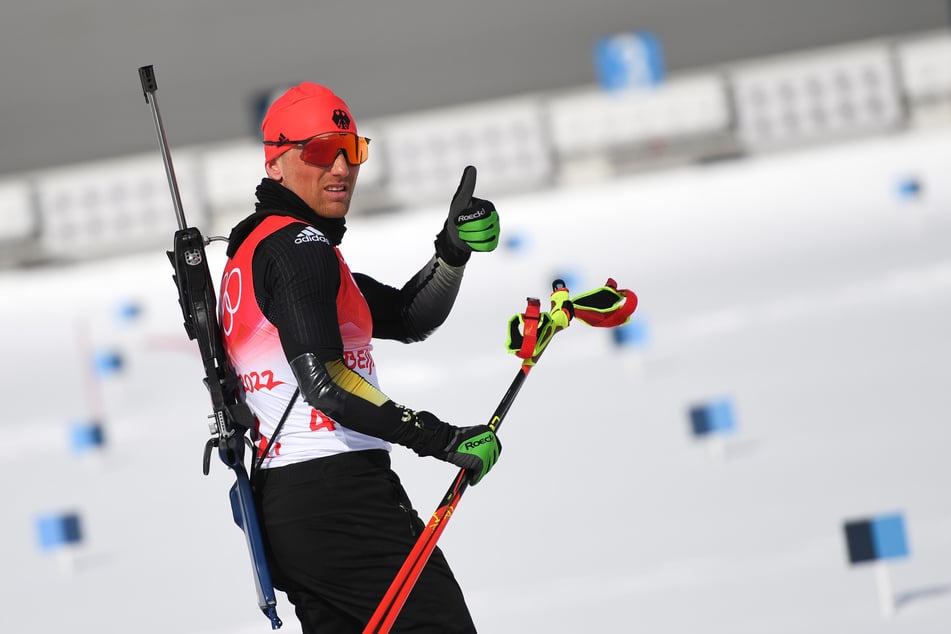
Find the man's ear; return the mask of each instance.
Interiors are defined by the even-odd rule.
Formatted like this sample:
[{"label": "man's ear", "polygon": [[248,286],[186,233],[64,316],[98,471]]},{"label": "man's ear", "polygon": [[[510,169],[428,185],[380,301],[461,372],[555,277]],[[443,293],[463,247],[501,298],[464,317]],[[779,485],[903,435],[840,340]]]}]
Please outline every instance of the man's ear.
[{"label": "man's ear", "polygon": [[280,183],[284,179],[283,170],[280,161],[281,156],[279,156],[272,159],[265,164],[266,174],[272,179]]}]

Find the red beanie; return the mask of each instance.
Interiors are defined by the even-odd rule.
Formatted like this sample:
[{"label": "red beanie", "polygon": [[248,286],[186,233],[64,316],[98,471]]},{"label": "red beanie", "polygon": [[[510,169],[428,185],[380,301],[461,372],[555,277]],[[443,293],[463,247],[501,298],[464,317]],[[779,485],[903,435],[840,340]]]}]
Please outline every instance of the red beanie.
[{"label": "red beanie", "polygon": [[[305,82],[289,89],[272,103],[262,121],[263,140],[267,141],[294,140],[303,140],[321,134],[331,132],[349,132],[357,135],[357,128],[346,103],[329,89],[311,82]],[[268,163],[293,147],[292,145],[265,145],[265,162]]]}]

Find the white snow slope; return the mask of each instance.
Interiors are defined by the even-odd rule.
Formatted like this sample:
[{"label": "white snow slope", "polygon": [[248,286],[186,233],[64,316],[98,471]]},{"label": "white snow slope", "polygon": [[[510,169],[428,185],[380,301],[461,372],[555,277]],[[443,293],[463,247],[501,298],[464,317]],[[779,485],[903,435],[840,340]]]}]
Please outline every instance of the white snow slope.
[{"label": "white snow slope", "polygon": [[[504,351],[505,325],[531,295],[546,298],[553,277],[566,274],[576,293],[603,284],[610,275],[639,294],[637,317],[650,333],[645,347],[616,348],[609,333],[577,323],[557,337],[524,386],[502,429],[504,454],[493,474],[467,494],[440,541],[468,597],[480,631],[488,633],[646,632],[672,634],[937,633],[951,628],[951,394],[948,365],[951,348],[951,130],[930,130],[730,163],[688,167],[509,198],[495,197],[506,236],[522,236],[523,247],[473,256],[456,308],[445,326],[424,343],[409,346],[380,342],[374,350],[383,388],[393,399],[461,425],[485,422],[517,371],[517,359]],[[186,340],[164,251],[73,267],[2,272],[4,377],[0,475],[4,485],[0,630],[19,634],[57,632],[236,634],[271,631],[258,609],[242,534],[232,523],[227,496],[231,473],[214,458],[209,478],[200,473],[209,405],[194,344]],[[445,211],[436,207],[392,216],[352,217],[343,247],[352,268],[398,286],[425,262]],[[873,567],[848,565],[843,522],[896,512],[905,518],[911,557],[887,564],[896,613],[883,616]],[[396,447],[394,463],[422,516],[434,510],[456,470]],[[689,406],[720,396],[732,400],[739,428],[719,454],[690,436]],[[36,521],[41,513],[79,512],[85,539],[69,554],[46,553],[38,547]],[[97,459],[77,456],[69,446],[69,421],[95,415],[103,417],[108,447]],[[86,355],[103,347],[120,350],[126,362],[122,374],[90,384],[84,371]],[[144,313],[133,323],[118,324],[113,311],[122,302],[139,302]],[[278,609],[288,632],[300,631],[291,607],[280,593]],[[899,197],[898,184],[912,177],[923,186],[918,197]],[[208,247],[219,271],[223,248]]]}]

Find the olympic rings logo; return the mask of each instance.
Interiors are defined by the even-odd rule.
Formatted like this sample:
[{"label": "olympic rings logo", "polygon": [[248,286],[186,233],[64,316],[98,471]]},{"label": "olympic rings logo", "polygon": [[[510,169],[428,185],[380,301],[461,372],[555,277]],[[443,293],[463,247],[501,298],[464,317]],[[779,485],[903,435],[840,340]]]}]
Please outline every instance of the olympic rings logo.
[{"label": "olympic rings logo", "polygon": [[229,337],[234,326],[235,316],[239,308],[242,294],[242,278],[240,269],[234,268],[228,272],[224,279],[223,285],[222,304],[222,326],[225,335]]}]

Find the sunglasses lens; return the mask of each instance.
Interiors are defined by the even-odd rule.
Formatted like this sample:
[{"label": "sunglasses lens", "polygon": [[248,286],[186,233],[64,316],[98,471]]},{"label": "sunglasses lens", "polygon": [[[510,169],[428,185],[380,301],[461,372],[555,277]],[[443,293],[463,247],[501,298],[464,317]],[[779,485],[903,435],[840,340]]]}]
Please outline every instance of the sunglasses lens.
[{"label": "sunglasses lens", "polygon": [[328,165],[332,164],[341,150],[345,153],[347,161],[352,165],[361,164],[367,160],[368,154],[368,139],[345,133],[315,136],[305,144],[302,151],[301,158],[306,162],[318,165]]}]

